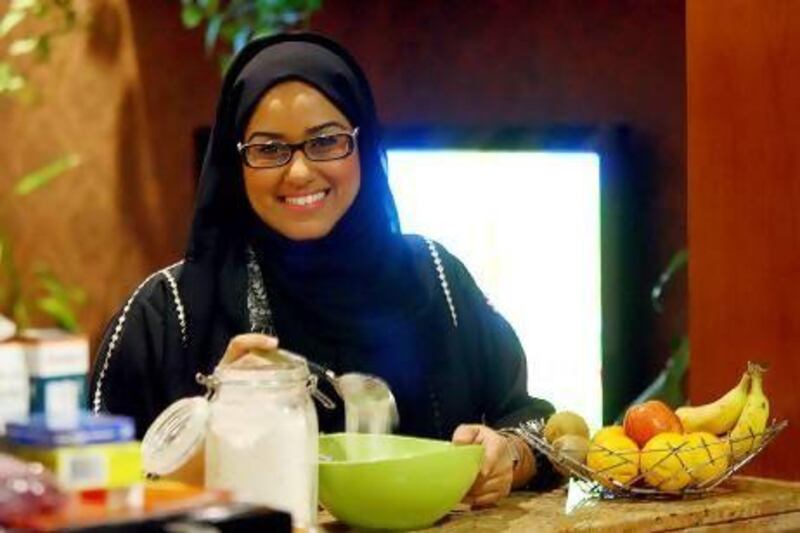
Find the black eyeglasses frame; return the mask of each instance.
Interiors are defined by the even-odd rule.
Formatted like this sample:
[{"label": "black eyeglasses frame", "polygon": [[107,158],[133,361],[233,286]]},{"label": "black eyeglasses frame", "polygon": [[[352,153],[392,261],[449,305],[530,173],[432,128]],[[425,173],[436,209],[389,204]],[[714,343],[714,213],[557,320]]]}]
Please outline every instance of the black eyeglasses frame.
[{"label": "black eyeglasses frame", "polygon": [[[337,132],[328,134],[318,135],[297,143],[288,143],[280,141],[275,141],[244,143],[237,142],[237,150],[246,166],[256,169],[268,169],[279,168],[288,164],[293,158],[296,151],[300,150],[309,161],[321,162],[339,160],[350,156],[355,148],[359,129],[357,126],[352,132]],[[345,135],[349,137],[348,150],[343,155],[332,158],[320,159],[310,156],[306,150],[306,146],[313,141],[329,137],[338,136]],[[260,166],[251,164],[246,155],[247,148],[257,146],[274,145],[277,144],[289,148],[289,155],[284,162],[275,165],[267,166]]]}]

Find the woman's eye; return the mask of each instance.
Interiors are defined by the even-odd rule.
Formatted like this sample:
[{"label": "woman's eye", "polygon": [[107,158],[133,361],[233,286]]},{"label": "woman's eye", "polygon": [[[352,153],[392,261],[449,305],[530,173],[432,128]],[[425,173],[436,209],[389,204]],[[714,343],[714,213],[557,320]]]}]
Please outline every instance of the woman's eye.
[{"label": "woman's eye", "polygon": [[259,155],[263,155],[268,156],[278,154],[281,150],[281,146],[274,144],[265,144],[261,145],[256,145],[256,153]]},{"label": "woman's eye", "polygon": [[337,142],[337,138],[334,136],[326,136],[322,137],[318,137],[310,140],[309,143],[311,149],[316,150],[323,150],[332,147],[336,146]]}]

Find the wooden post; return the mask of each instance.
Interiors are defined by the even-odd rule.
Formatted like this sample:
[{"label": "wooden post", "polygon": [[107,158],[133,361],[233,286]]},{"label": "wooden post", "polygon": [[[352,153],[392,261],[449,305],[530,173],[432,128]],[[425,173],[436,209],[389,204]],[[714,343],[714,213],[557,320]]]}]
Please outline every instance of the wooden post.
[{"label": "wooden post", "polygon": [[771,366],[764,382],[774,416],[789,419],[790,426],[747,471],[772,477],[800,479],[800,453],[796,452],[800,433],[800,1],[785,0],[690,0],[687,4],[687,52],[688,196],[690,335],[692,350],[689,385],[691,402],[699,404],[715,398],[736,383],[748,359],[766,362]]}]

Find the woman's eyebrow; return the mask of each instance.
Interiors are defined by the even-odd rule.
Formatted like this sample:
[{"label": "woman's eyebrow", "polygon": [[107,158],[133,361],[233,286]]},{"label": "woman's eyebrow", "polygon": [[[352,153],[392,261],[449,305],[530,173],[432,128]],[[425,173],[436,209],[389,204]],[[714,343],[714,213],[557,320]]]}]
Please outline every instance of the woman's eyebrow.
[{"label": "woman's eyebrow", "polygon": [[[347,127],[339,122],[335,121],[330,121],[319,125],[308,128],[305,130],[307,135],[314,135],[330,128],[338,128],[343,130],[347,130]],[[257,139],[272,140],[283,140],[287,138],[284,135],[276,132],[262,131],[256,131],[250,135],[247,142],[252,142]]]},{"label": "woman's eyebrow", "polygon": [[247,142],[251,142],[259,138],[263,138],[266,140],[276,140],[285,139],[285,136],[279,133],[270,132],[266,131],[257,131],[252,133],[249,137]]},{"label": "woman's eyebrow", "polygon": [[315,134],[332,127],[337,127],[341,129],[346,130],[346,126],[336,121],[330,121],[307,129],[306,128],[306,133],[310,135]]}]

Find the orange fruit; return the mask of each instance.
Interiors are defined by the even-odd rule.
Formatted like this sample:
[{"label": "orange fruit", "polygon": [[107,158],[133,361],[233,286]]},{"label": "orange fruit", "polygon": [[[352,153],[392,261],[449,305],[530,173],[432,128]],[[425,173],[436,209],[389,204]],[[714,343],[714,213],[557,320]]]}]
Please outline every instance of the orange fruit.
[{"label": "orange fruit", "polygon": [[640,467],[646,483],[652,487],[666,491],[677,491],[689,485],[692,479],[680,453],[688,444],[684,435],[672,432],[664,432],[653,437],[644,447],[641,452],[641,460]]},{"label": "orange fruit", "polygon": [[688,444],[679,453],[680,457],[693,479],[693,484],[700,485],[708,484],[721,476],[727,471],[729,464],[729,450],[725,442],[709,432],[695,432],[684,435]]},{"label": "orange fruit", "polygon": [[592,438],[592,442],[598,443],[600,442],[609,436],[616,435],[625,435],[623,427],[618,425],[611,426],[606,426],[597,431]]},{"label": "orange fruit", "polygon": [[634,441],[622,434],[609,434],[599,442],[592,442],[586,458],[586,464],[595,474],[598,480],[614,480],[625,485],[639,474],[639,449]]}]

